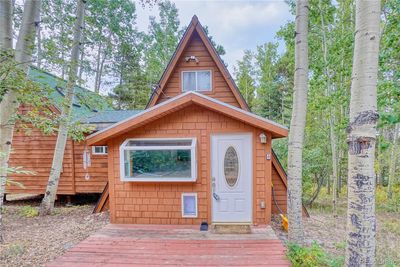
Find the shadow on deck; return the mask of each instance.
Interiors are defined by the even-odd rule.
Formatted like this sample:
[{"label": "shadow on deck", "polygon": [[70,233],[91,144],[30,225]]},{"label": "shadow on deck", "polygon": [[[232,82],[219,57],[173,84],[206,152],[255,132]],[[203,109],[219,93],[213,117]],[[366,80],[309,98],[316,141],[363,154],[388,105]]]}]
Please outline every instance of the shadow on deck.
[{"label": "shadow on deck", "polygon": [[215,234],[211,232],[199,232],[198,226],[164,225],[120,225],[110,224],[86,239],[46,266],[291,266],[285,255],[285,248],[276,236],[270,226],[264,226],[254,227],[251,234]]}]

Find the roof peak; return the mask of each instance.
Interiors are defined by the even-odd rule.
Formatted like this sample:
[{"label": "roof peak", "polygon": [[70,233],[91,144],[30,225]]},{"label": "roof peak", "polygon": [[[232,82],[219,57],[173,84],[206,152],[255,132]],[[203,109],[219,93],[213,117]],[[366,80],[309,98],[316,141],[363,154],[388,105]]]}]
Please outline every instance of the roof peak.
[{"label": "roof peak", "polygon": [[146,109],[151,107],[156,104],[158,99],[165,87],[179,59],[183,52],[186,48],[192,36],[197,33],[199,36],[206,49],[222,75],[236,99],[242,109],[250,111],[250,109],[248,105],[245,100],[241,94],[229,72],[223,62],[221,58],[218,54],[215,48],[198,19],[199,18],[194,14],[190,23],[186,29],[173,55],[164,71],[156,88],[154,89],[146,106]]},{"label": "roof peak", "polygon": [[194,24],[195,24],[199,23],[199,19],[198,19],[197,15],[193,15],[192,20],[191,18],[191,23]]}]

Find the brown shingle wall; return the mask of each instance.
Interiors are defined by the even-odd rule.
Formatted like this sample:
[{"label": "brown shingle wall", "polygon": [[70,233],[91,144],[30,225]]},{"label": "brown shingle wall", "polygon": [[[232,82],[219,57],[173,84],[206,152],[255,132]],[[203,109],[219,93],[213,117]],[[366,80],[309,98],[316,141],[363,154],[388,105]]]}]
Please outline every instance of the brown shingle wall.
[{"label": "brown shingle wall", "polygon": [[[45,135],[39,130],[35,128],[30,129],[28,134],[26,130],[18,130],[18,124],[14,133],[12,147],[12,153],[10,157],[10,166],[15,167],[20,166],[25,170],[33,171],[35,175],[14,174],[9,176],[11,179],[24,185],[24,188],[14,185],[6,187],[6,193],[22,193],[43,194],[46,188],[48,180],[52,162],[56,140],[56,135]],[[74,194],[72,159],[72,141],[68,140],[66,145],[61,176],[60,178],[58,192],[60,194]],[[27,112],[29,108],[21,106],[19,110],[20,113]]]},{"label": "brown shingle wall", "polygon": [[[161,224],[198,224],[203,221],[211,222],[210,166],[210,147],[211,135],[217,133],[252,133],[253,137],[253,185],[254,189],[253,210],[253,222],[261,224],[269,223],[271,212],[271,198],[270,183],[271,161],[265,160],[265,154],[271,152],[269,144],[265,145],[260,143],[258,136],[261,132],[254,128],[245,124],[198,106],[192,105],[153,122],[109,142],[111,152],[109,162],[114,167],[110,169],[110,193],[111,223]],[[120,144],[128,138],[153,138],[155,137],[193,137],[197,138],[198,177],[196,182],[188,183],[150,183],[120,182],[119,149]],[[185,192],[198,192],[198,218],[181,218],[181,195]],[[260,204],[263,200],[266,204],[266,209],[261,209]]]},{"label": "brown shingle wall", "polygon": [[[284,213],[286,213],[287,209],[287,198],[286,187],[274,166],[272,168],[272,181],[274,188],[276,201],[279,207],[283,212]],[[279,214],[280,212],[276,206],[274,202],[272,202],[272,213],[275,214]]]},{"label": "brown shingle wall", "polygon": [[[25,170],[33,171],[35,175],[14,174],[9,176],[11,179],[24,185],[24,189],[14,185],[6,187],[6,193],[22,193],[43,194],[46,188],[53,158],[55,145],[57,137],[56,135],[45,135],[39,130],[35,128],[30,129],[28,134],[25,130],[18,130],[18,126],[14,132],[12,148],[13,151],[10,157],[10,166],[21,166]],[[101,156],[91,155],[91,161],[92,165],[86,170],[83,169],[83,151],[84,147],[83,143],[73,143],[72,139],[68,139],[65,150],[61,175],[59,183],[58,194],[66,194],[102,192],[107,181],[107,156]],[[19,112],[27,112],[28,108],[21,106]],[[90,176],[90,180],[85,180],[85,175],[87,171]]]},{"label": "brown shingle wall", "polygon": [[[93,155],[91,146],[86,148],[90,153],[91,161],[91,165],[85,169],[83,167],[83,154],[85,147],[84,143],[74,143],[74,147],[75,183],[75,189],[77,193],[98,193],[102,192],[107,181],[108,177],[108,164],[107,155]],[[90,178],[86,181],[85,177],[87,173]]]},{"label": "brown shingle wall", "polygon": [[[182,93],[181,80],[181,72],[189,70],[212,70],[212,84],[213,90],[209,92],[201,92],[204,94],[234,106],[239,107],[239,104],[235,97],[208,51],[204,44],[201,40],[197,33],[195,33],[190,40],[186,48],[179,59],[175,68],[156,104],[160,103],[177,95]],[[190,56],[196,56],[200,62],[186,62],[185,58]]]}]

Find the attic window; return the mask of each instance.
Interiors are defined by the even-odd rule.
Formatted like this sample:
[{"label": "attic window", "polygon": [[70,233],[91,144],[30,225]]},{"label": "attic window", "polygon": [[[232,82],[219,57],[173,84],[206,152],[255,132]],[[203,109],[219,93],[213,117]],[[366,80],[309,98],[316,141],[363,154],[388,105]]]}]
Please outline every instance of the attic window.
[{"label": "attic window", "polygon": [[211,85],[212,84],[211,77],[211,70],[200,70],[198,71],[182,71],[182,91],[210,91],[212,90]]},{"label": "attic window", "polygon": [[161,138],[149,139],[128,139],[121,145],[120,149],[121,167],[120,165],[121,181],[158,182],[188,182],[195,181],[197,176],[196,163],[196,138],[179,138],[175,139]]}]

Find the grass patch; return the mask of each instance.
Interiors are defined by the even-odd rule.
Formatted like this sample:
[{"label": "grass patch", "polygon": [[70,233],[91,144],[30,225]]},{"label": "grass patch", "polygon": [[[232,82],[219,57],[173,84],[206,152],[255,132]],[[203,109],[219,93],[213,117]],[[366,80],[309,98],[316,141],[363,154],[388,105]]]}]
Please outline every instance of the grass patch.
[{"label": "grass patch", "polygon": [[323,250],[321,246],[314,242],[311,246],[301,246],[294,244],[288,244],[288,250],[286,254],[291,263],[293,267],[310,267],[321,266],[328,267],[336,267],[343,266],[345,260],[341,257],[334,257],[330,255]]},{"label": "grass patch", "polygon": [[26,251],[26,247],[22,245],[18,244],[11,244],[7,246],[2,253],[2,254],[1,258],[5,259],[6,258],[19,257],[23,255]]},{"label": "grass patch", "polygon": [[37,208],[27,205],[29,206],[23,206],[20,211],[20,215],[27,218],[31,218],[35,217],[39,215],[39,212]]},{"label": "grass patch", "polygon": [[392,194],[392,198],[388,198],[387,192],[387,188],[379,186],[376,190],[376,207],[378,211],[393,212],[400,212],[400,185],[397,185],[393,186]]},{"label": "grass patch", "polygon": [[341,241],[343,242],[335,243],[335,248],[338,250],[342,250],[344,251],[346,247],[346,241]]},{"label": "grass patch", "polygon": [[389,219],[384,221],[384,229],[389,232],[391,232],[395,234],[400,236],[400,222],[398,220],[394,219]]}]

